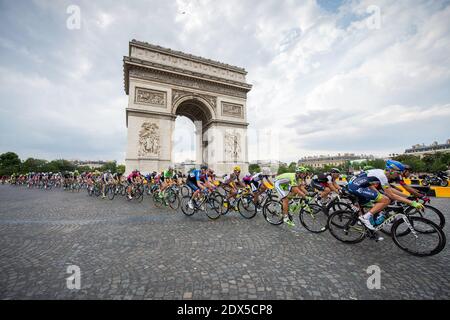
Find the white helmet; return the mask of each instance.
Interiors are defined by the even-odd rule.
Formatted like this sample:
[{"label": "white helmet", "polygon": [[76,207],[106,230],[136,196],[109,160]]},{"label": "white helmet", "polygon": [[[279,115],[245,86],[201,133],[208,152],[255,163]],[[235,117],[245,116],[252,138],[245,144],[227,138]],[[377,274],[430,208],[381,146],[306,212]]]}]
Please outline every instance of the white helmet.
[{"label": "white helmet", "polygon": [[266,176],[268,176],[272,175],[271,169],[268,167],[263,167],[261,171],[262,174]]}]

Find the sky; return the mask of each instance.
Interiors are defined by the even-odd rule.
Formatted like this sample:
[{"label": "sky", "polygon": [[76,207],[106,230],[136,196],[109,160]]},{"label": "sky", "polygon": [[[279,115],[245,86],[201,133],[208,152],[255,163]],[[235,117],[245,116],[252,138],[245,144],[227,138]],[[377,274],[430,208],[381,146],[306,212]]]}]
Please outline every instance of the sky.
[{"label": "sky", "polygon": [[[300,1],[258,0],[94,1],[14,1],[0,0],[0,153],[13,150],[23,159],[29,157],[48,159],[116,160],[124,163],[126,144],[125,110],[128,98],[124,91],[122,56],[128,55],[128,41],[135,39],[243,67],[247,70],[247,82],[253,85],[247,99],[247,114],[249,125],[249,160],[271,157],[288,162],[307,156],[348,152],[385,156],[392,153],[401,153],[415,143],[445,142],[450,136],[450,1],[396,1],[380,0],[342,1],[310,0]],[[185,118],[177,118],[174,161],[181,161],[193,156],[193,124]],[[255,138],[263,130],[277,133],[270,136],[278,138],[277,152],[268,153],[263,139]],[[81,24],[79,29],[68,29],[67,22],[74,4],[80,9]]]}]

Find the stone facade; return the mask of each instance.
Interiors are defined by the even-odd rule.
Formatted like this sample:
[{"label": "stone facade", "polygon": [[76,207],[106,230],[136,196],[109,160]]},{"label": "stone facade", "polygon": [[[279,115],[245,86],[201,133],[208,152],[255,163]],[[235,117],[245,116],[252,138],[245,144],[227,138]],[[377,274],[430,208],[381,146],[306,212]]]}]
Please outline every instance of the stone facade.
[{"label": "stone facade", "polygon": [[172,162],[172,134],[176,117],[180,115],[188,117],[196,124],[197,154],[196,164],[206,163],[220,174],[230,171],[232,166],[237,164],[242,166],[244,171],[248,169],[246,97],[252,86],[245,82],[246,71],[244,69],[188,54],[133,40],[129,44],[129,56],[123,57],[125,93],[129,96],[126,112],[127,135],[126,172],[131,172],[134,168],[144,172],[165,170]]}]

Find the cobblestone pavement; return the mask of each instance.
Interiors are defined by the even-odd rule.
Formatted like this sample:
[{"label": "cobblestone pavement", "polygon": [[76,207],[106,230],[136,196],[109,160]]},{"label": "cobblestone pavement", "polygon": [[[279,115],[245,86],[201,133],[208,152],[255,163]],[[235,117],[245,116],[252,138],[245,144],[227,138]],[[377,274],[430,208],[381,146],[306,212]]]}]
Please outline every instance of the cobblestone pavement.
[{"label": "cobblestone pavement", "polygon": [[[259,214],[253,220],[246,220],[235,214],[224,216],[213,222],[201,213],[188,218],[180,212],[154,209],[148,196],[142,203],[130,203],[122,198],[111,201],[88,197],[85,192],[77,194],[60,191],[29,190],[22,187],[0,186],[0,298],[5,299],[450,299],[450,252],[449,245],[437,256],[422,258],[411,256],[397,248],[390,239],[378,243],[367,240],[354,246],[337,242],[329,233],[313,234],[298,225],[294,228],[270,226]],[[371,264],[381,267],[381,289],[368,290],[366,282],[369,275],[366,271]],[[68,265],[78,265],[81,270],[81,290],[67,289]],[[433,199],[432,203],[443,211],[450,222],[450,199]],[[450,238],[448,225],[445,234]]]}]

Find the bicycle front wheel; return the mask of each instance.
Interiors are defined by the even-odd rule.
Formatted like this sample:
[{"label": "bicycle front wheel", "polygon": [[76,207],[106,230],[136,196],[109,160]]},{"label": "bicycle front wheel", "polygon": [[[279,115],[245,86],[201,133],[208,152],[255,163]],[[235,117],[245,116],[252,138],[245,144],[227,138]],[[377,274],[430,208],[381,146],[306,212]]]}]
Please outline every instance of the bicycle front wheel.
[{"label": "bicycle front wheel", "polygon": [[[446,244],[446,238],[442,229],[433,222],[425,218],[412,216],[413,217],[408,217],[408,223],[403,219],[398,219],[393,225],[391,230],[394,243],[403,250],[415,256],[423,257],[426,256],[431,256],[437,254],[443,250]],[[425,230],[429,232],[422,232]]]},{"label": "bicycle front wheel", "polygon": [[364,240],[365,236],[365,227],[359,223],[357,215],[351,211],[342,210],[344,211],[336,211],[331,214],[328,219],[327,226],[328,224],[328,229],[333,237],[342,242],[351,244],[358,243]]},{"label": "bicycle front wheel", "polygon": [[273,225],[279,225],[283,223],[282,204],[278,201],[273,200],[266,202],[266,203],[263,208],[263,214],[265,218],[266,221]]},{"label": "bicycle front wheel", "polygon": [[309,204],[301,209],[299,215],[299,219],[302,225],[309,231],[315,233],[321,233],[327,230],[327,225],[328,217],[322,209],[322,207],[316,204]]},{"label": "bicycle front wheel", "polygon": [[167,202],[168,202],[171,209],[176,210],[179,208],[180,204],[180,200],[177,194],[173,191],[169,191],[167,195]]}]

